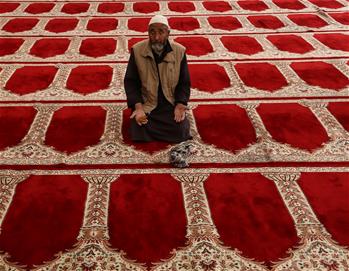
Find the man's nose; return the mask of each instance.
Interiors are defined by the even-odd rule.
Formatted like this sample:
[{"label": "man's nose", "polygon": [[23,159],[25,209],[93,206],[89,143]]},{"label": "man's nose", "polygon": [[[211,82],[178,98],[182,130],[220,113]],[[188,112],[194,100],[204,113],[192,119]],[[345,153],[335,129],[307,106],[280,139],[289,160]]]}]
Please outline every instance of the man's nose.
[{"label": "man's nose", "polygon": [[155,40],[158,41],[160,40],[160,35],[161,34],[157,33],[155,35]]}]

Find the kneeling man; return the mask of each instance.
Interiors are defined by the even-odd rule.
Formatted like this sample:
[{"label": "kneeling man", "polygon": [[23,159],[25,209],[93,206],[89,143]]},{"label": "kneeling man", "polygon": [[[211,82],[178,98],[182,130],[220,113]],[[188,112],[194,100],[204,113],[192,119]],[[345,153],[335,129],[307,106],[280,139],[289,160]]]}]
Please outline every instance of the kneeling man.
[{"label": "kneeling man", "polygon": [[175,42],[168,40],[170,31],[167,19],[161,15],[156,15],[150,21],[148,28],[148,33],[149,39],[137,43],[132,48],[124,80],[124,84],[127,98],[128,107],[133,109],[131,117],[131,136],[132,140],[145,142],[154,141],[164,141],[177,143],[191,139],[189,122],[186,116],[187,105],[190,95],[190,80],[185,50],[183,46]]}]

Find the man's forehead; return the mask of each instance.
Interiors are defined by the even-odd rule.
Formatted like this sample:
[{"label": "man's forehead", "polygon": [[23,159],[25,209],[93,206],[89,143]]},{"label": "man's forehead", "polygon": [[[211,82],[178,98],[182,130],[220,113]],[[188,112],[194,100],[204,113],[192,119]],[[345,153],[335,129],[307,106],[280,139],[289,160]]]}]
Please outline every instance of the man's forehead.
[{"label": "man's forehead", "polygon": [[159,23],[154,23],[149,25],[149,30],[161,30],[159,29],[163,30],[167,30],[168,28],[165,24]]}]

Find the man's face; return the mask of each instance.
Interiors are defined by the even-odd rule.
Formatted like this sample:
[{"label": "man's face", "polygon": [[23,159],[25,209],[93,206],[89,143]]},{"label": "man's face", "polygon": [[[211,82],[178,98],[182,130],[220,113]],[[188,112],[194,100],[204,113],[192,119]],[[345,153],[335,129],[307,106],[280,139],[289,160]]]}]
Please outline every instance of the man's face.
[{"label": "man's face", "polygon": [[161,52],[163,49],[165,45],[169,35],[169,30],[167,26],[163,24],[159,23],[154,23],[149,26],[148,33],[150,42],[153,50],[155,50],[157,52]]}]

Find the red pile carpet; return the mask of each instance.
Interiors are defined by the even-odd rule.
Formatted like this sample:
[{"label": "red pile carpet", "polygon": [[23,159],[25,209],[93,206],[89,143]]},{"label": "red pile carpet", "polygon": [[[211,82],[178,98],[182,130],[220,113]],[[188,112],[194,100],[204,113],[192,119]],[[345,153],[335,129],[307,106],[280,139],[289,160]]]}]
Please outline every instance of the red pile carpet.
[{"label": "red pile carpet", "polygon": [[[0,270],[38,270],[199,271],[269,270],[282,271],[346,271],[349,267],[349,0],[341,0],[142,1],[80,0],[0,0]],[[189,115],[195,153],[190,160],[190,168],[179,169],[169,166],[168,151],[172,146],[166,143],[133,144],[128,134],[130,112],[126,107],[123,82],[130,46],[147,37],[147,26],[151,16],[159,13],[168,17],[171,30],[171,38],[186,46],[192,83],[192,98]]]}]

